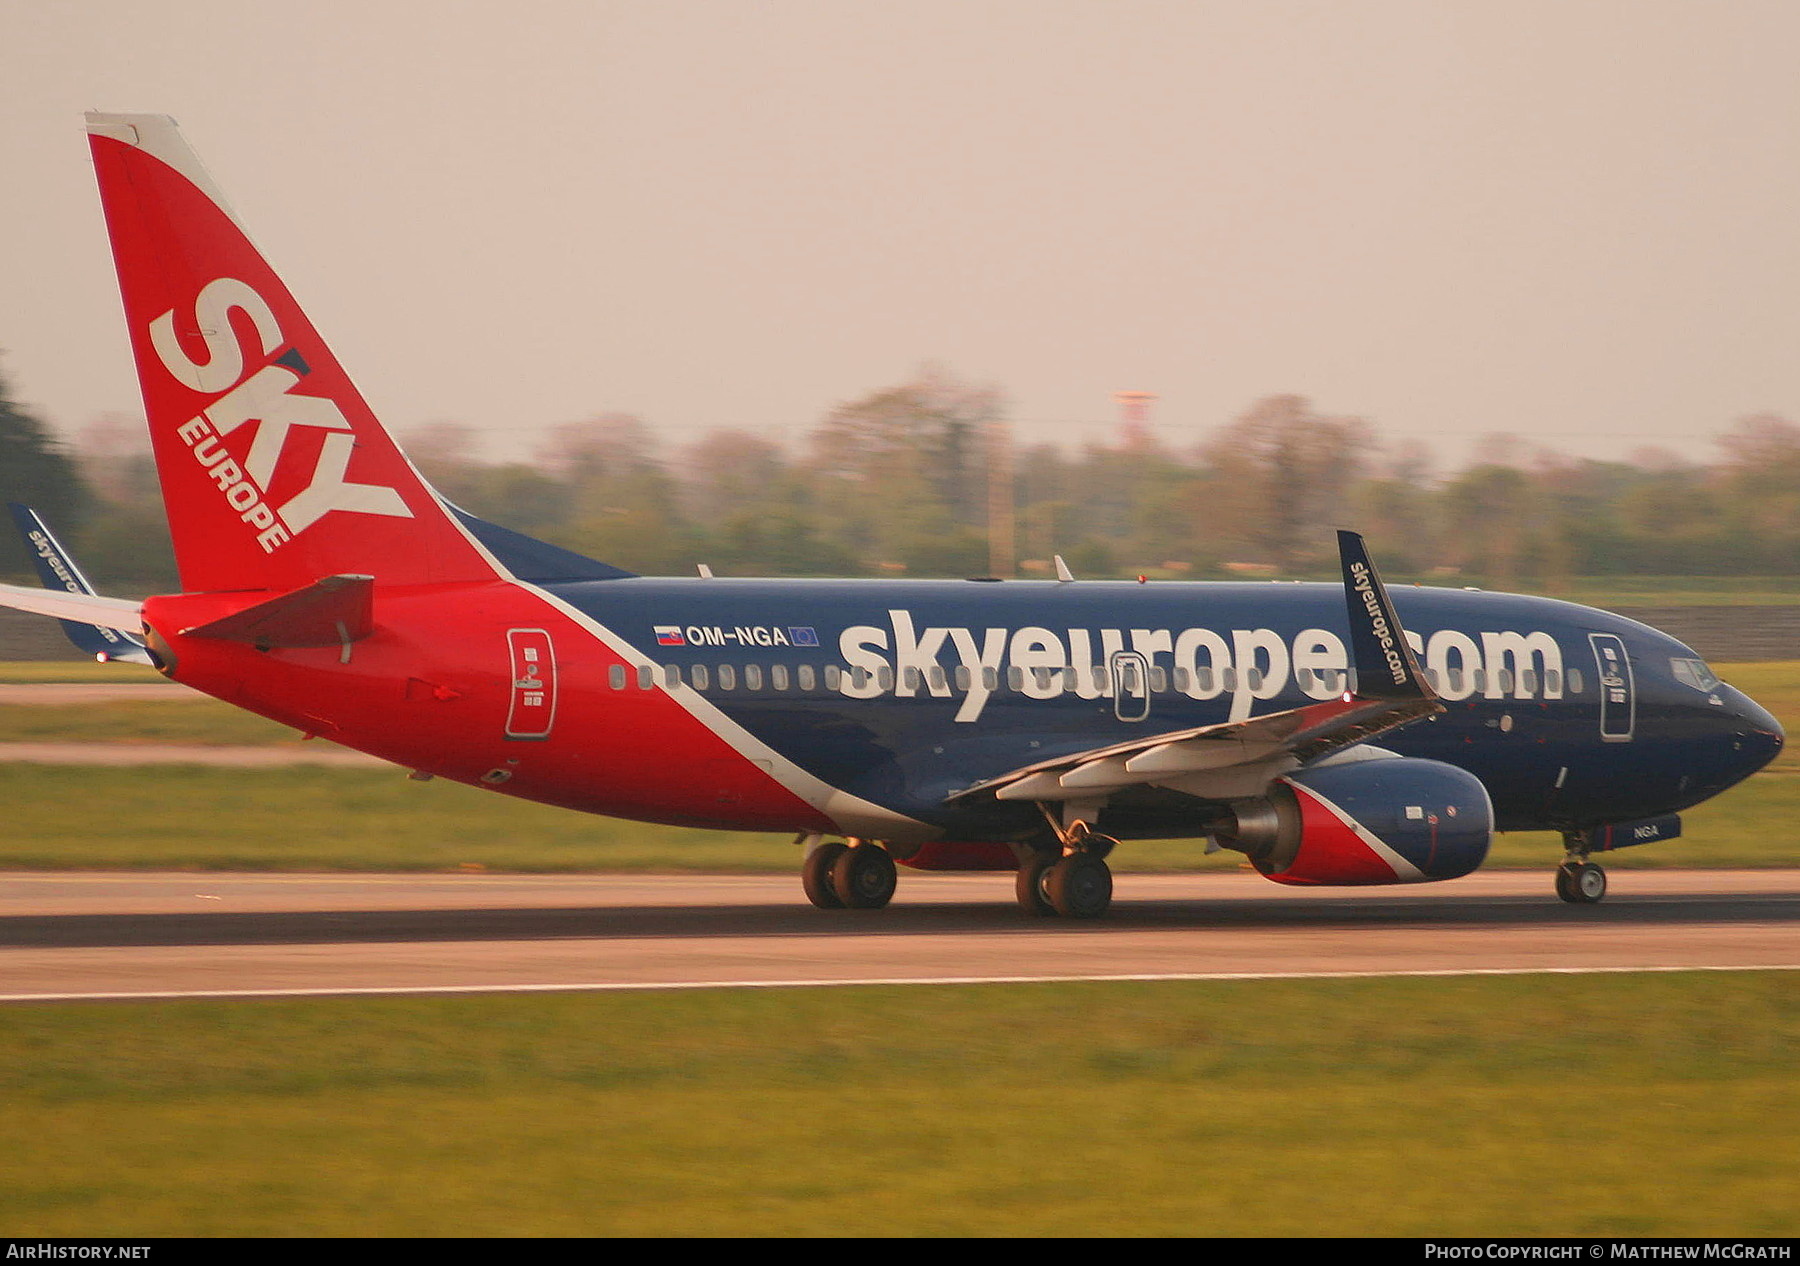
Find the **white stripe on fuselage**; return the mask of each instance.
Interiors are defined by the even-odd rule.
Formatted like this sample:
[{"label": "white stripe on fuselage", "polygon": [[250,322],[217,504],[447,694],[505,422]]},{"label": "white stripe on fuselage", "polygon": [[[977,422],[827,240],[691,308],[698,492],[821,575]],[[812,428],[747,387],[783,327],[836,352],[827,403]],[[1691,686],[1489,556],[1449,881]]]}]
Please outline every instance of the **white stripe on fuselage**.
[{"label": "white stripe on fuselage", "polygon": [[[683,684],[658,688],[747,761],[766,771],[779,785],[826,816],[844,835],[909,843],[930,841],[942,833],[939,828],[893,811],[828,784],[746,730],[693,688]],[[654,667],[656,662],[580,608],[539,586],[517,578],[438,498],[445,517],[495,569],[496,576],[543,600],[578,624],[632,668]]]}]

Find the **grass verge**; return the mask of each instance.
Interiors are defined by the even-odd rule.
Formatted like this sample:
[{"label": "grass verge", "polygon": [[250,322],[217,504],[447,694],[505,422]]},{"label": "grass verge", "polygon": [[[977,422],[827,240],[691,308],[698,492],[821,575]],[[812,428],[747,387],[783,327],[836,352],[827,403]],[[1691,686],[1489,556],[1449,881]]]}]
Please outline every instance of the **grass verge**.
[{"label": "grass verge", "polygon": [[1800,1040],[1800,994],[1790,973],[1597,977],[914,988],[29,1007],[0,1011],[0,1210],[13,1236],[861,1235],[1782,1236],[1800,1232],[1790,1179],[1800,1155],[1800,1101],[1793,1093],[1792,1051]]},{"label": "grass verge", "polygon": [[[784,873],[799,866],[788,836],[665,827],[572,813],[441,780],[413,783],[396,771],[290,767],[247,769],[172,765],[121,767],[0,764],[0,803],[6,806],[0,868],[418,871],[481,869],[552,872],[675,870]],[[1800,865],[1800,843],[1790,826],[1800,819],[1800,777],[1763,775],[1684,815],[1684,837],[1606,856],[1608,867],[1775,867]],[[1232,852],[1203,856],[1200,840],[1128,841],[1111,859],[1118,871],[1238,870],[1244,859]],[[1498,836],[1488,867],[1551,867],[1561,857],[1561,841],[1550,832]]]}]

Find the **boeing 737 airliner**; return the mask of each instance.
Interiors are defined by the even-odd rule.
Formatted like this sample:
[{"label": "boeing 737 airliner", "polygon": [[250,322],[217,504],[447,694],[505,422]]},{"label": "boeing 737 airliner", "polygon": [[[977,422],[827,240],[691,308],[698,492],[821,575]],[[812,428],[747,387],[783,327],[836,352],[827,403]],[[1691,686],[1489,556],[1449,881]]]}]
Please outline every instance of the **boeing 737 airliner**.
[{"label": "boeing 737 airliner", "polygon": [[170,118],[92,113],[87,126],[182,580],[182,592],[135,603],[96,596],[44,524],[20,510],[46,588],[0,587],[0,603],[57,617],[98,657],[149,660],[172,679],[262,715],[427,774],[572,809],[661,823],[794,834],[805,842],[804,889],[818,907],[882,907],[896,891],[896,867],[1016,870],[1018,902],[1030,913],[1094,918],[1112,899],[1108,854],[1122,839],[1183,837],[1242,851],[1267,879],[1298,885],[1388,884],[1455,878],[1481,865],[1495,830],[1557,829],[1567,845],[1555,886],[1564,901],[1598,902],[1607,882],[1591,854],[1676,835],[1680,813],[1766,765],[1784,741],[1777,721],[1673,638],[1613,614],[1547,599],[1457,590],[1385,588],[1359,537],[1341,531],[1342,584],[668,579],[640,577],[483,521],[443,501],[413,469],[229,209]]}]

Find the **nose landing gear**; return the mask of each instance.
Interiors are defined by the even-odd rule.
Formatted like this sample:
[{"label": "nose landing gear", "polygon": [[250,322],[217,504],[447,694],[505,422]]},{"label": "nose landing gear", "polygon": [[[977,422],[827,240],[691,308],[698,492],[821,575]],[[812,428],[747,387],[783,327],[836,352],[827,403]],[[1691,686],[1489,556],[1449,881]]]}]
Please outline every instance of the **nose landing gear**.
[{"label": "nose landing gear", "polygon": [[1561,900],[1574,904],[1596,904],[1603,899],[1607,890],[1607,877],[1603,868],[1595,864],[1583,862],[1565,862],[1557,869],[1555,883],[1557,894]]},{"label": "nose landing gear", "polygon": [[1603,900],[1607,890],[1607,876],[1603,868],[1588,861],[1587,840],[1579,832],[1564,832],[1567,854],[1556,872],[1555,887],[1558,897],[1565,902],[1573,904],[1594,904]]}]

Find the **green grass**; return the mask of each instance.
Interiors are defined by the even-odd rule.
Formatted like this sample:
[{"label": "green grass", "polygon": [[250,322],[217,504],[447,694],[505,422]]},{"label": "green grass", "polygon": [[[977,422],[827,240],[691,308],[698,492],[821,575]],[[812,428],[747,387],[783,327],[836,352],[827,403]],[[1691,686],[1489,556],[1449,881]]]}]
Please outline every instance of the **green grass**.
[{"label": "green grass", "polygon": [[[200,766],[101,767],[0,764],[0,804],[6,805],[6,829],[0,837],[0,868],[435,871],[465,868],[550,872],[681,870],[778,873],[796,870],[799,856],[785,835],[705,831],[640,824],[546,807],[441,780],[417,784],[396,772],[317,768],[234,769]],[[1766,774],[1685,815],[1683,838],[1607,856],[1608,867],[1776,867],[1800,865],[1800,840],[1788,825],[1800,820],[1800,777]],[[1128,841],[1112,857],[1119,872],[1244,869],[1238,853],[1202,854],[1200,840]],[[1499,836],[1488,867],[1550,867],[1562,856],[1559,838],[1549,832]]]},{"label": "green grass", "polygon": [[1687,577],[1623,576],[1615,577],[1578,577],[1558,586],[1513,587],[1516,591],[1538,593],[1585,605],[1604,607],[1643,607],[1737,605],[1792,605],[1800,603],[1800,577]]},{"label": "green grass", "polygon": [[85,704],[61,706],[0,704],[0,742],[163,743],[258,746],[302,742],[299,731],[211,698],[183,698],[169,701]]},{"label": "green grass", "polygon": [[6,806],[7,828],[0,840],[0,868],[110,868],[248,870],[433,871],[473,867],[527,871],[652,870],[735,871],[798,870],[798,850],[788,846],[791,836],[705,831],[647,825],[561,810],[442,780],[412,782],[398,770],[351,770],[299,766],[256,770],[184,765],[119,767],[0,764],[0,803]]},{"label": "green grass", "polygon": [[162,682],[164,678],[149,666],[126,663],[100,663],[87,659],[63,661],[0,661],[0,684],[63,683],[117,684]]},{"label": "green grass", "polygon": [[1800,1042],[1800,989],[1790,973],[916,988],[18,1007],[0,1012],[0,1223],[11,1236],[882,1235],[1060,1236],[1790,1236],[1800,1232],[1792,1188],[1800,1129],[1791,1053]]}]

